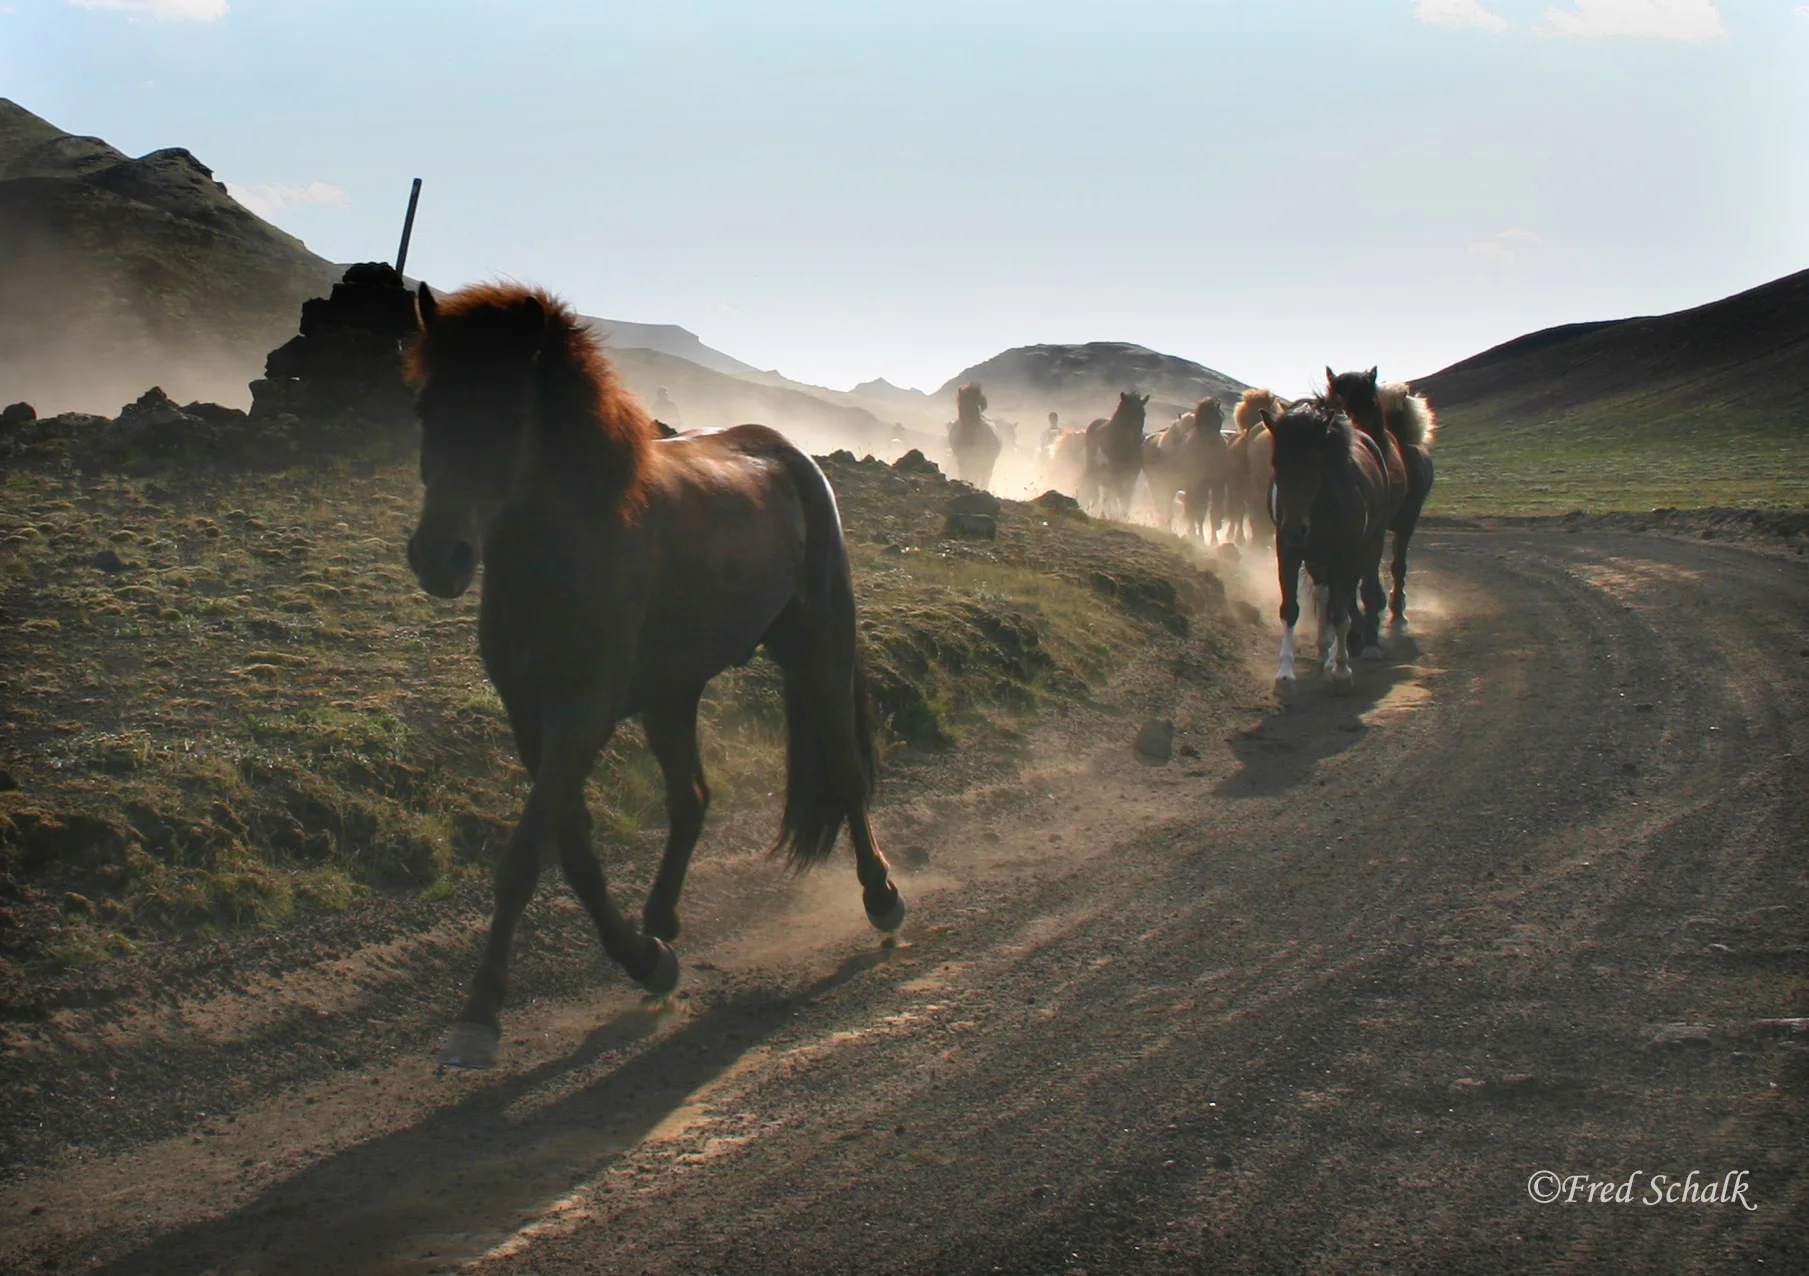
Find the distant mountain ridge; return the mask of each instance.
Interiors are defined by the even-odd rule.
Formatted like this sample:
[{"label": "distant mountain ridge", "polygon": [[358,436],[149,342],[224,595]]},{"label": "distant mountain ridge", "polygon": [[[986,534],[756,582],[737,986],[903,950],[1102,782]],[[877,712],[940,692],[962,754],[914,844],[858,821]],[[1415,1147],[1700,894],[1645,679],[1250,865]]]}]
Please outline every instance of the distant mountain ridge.
[{"label": "distant mountain ridge", "polygon": [[619,349],[644,349],[681,358],[710,370],[731,375],[759,374],[761,370],[706,345],[689,330],[674,324],[648,324],[583,316],[586,323],[608,346]]}]

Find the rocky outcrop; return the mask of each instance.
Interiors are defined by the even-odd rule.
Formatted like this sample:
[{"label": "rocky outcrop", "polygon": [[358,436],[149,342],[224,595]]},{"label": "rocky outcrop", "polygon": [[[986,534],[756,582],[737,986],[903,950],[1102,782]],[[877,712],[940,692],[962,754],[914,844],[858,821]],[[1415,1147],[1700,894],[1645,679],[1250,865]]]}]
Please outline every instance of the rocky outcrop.
[{"label": "rocky outcrop", "polygon": [[386,263],[362,263],[349,268],[327,297],[311,299],[302,305],[299,334],[269,354],[264,378],[251,383],[253,402],[250,415],[255,422],[289,417],[312,428],[393,429],[413,424],[413,397],[401,369],[401,345],[419,330],[414,298],[400,275]]}]

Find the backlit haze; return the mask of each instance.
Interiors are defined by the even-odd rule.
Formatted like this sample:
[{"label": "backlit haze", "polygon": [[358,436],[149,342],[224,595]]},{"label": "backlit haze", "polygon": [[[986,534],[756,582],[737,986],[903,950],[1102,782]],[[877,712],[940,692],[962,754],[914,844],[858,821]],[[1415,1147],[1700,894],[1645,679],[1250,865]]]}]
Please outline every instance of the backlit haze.
[{"label": "backlit haze", "polygon": [[130,154],[183,145],[209,164],[242,201],[334,261],[393,257],[410,177],[426,181],[409,269],[441,288],[499,275],[547,285],[593,315],[686,326],[715,348],[797,379],[844,389],[872,376],[927,389],[1003,348],[1037,342],[1123,340],[1195,359],[1243,380],[1299,391],[1328,363],[1418,376],[1532,328],[1692,306],[1809,265],[1809,5],[1705,0],[1266,0],[1260,3],[709,3],[350,3],[343,0],[13,0],[0,4],[0,92],[67,130],[100,136]]}]

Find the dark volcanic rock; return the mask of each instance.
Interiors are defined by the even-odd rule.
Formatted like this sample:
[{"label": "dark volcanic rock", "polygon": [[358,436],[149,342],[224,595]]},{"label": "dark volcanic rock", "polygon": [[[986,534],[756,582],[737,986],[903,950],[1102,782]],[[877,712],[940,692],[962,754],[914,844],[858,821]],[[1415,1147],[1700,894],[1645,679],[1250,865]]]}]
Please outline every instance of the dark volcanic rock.
[{"label": "dark volcanic rock", "polygon": [[930,476],[940,479],[944,477],[939,467],[925,456],[921,450],[913,448],[892,463],[892,468],[903,473]]},{"label": "dark volcanic rock", "polygon": [[952,515],[978,515],[995,519],[1003,508],[1000,500],[989,492],[974,489],[965,484],[957,483],[958,492],[946,504],[945,513]]},{"label": "dark volcanic rock", "polygon": [[992,540],[997,538],[997,519],[985,514],[951,511],[946,516],[944,536]]},{"label": "dark volcanic rock", "polygon": [[254,402],[249,416],[255,423],[287,416],[332,430],[408,427],[413,421],[413,395],[402,373],[401,347],[418,329],[414,297],[399,274],[385,262],[352,265],[327,297],[308,300],[301,309],[300,334],[268,354],[265,378],[250,383]]}]

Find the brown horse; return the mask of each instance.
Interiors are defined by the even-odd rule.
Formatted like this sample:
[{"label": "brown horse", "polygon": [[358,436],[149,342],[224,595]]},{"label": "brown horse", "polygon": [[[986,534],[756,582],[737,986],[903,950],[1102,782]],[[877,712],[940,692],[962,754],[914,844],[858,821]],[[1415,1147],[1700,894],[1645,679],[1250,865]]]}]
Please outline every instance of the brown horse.
[{"label": "brown horse", "polygon": [[1294,679],[1294,627],[1299,617],[1298,586],[1302,566],[1327,593],[1326,618],[1335,640],[1324,656],[1326,672],[1337,682],[1352,678],[1349,653],[1360,591],[1364,611],[1358,646],[1366,649],[1374,643],[1386,599],[1380,583],[1379,566],[1387,529],[1407,494],[1397,452],[1391,465],[1387,448],[1356,427],[1335,401],[1309,398],[1292,404],[1279,418],[1264,418],[1273,439],[1271,507],[1277,532],[1276,553],[1282,600],[1280,613],[1284,629],[1276,681],[1286,684]]},{"label": "brown horse", "polygon": [[1218,400],[1209,396],[1158,434],[1145,438],[1143,466],[1159,524],[1167,528],[1172,522],[1172,506],[1176,495],[1182,495],[1187,526],[1194,535],[1203,537],[1207,521],[1212,523],[1212,539],[1216,539],[1217,523],[1225,518],[1225,484],[1228,467],[1227,445],[1222,432],[1224,416]]},{"label": "brown horse", "polygon": [[987,404],[979,382],[971,382],[960,387],[957,393],[957,419],[948,425],[948,445],[955,462],[956,477],[978,488],[986,488],[990,484],[992,472],[1003,446],[998,433],[983,414]]},{"label": "brown horse", "polygon": [[1273,440],[1266,420],[1279,419],[1291,404],[1267,389],[1251,389],[1244,392],[1232,416],[1238,433],[1229,446],[1227,486],[1227,509],[1230,537],[1265,547],[1272,537],[1273,527],[1270,517],[1269,490],[1273,478],[1271,461]]},{"label": "brown horse", "polygon": [[[507,284],[474,286],[437,303],[424,284],[418,295],[422,332],[409,358],[418,391],[424,500],[407,558],[422,588],[440,598],[460,596],[485,564],[478,637],[485,668],[503,703],[532,786],[523,814],[497,866],[495,913],[470,992],[441,1053],[442,1062],[475,1068],[494,1065],[512,936],[552,850],[612,959],[641,986],[660,994],[676,986],[677,901],[709,800],[697,744],[697,705],[709,679],[763,647],[782,669],[788,737],[787,789],[779,841],[799,868],[824,860],[848,825],[868,916],[880,930],[896,930],[906,912],[866,815],[875,775],[874,730],[864,684],[849,567],[833,492],[811,459],[767,426],[747,425],[656,440],[652,420],[624,388],[576,313],[544,292]],[[585,781],[620,720],[637,714],[665,777],[670,833],[638,927],[618,912],[590,843]]]},{"label": "brown horse", "polygon": [[1380,383],[1374,366],[1366,373],[1335,374],[1327,367],[1327,396],[1337,400],[1358,426],[1374,436],[1384,432],[1400,447],[1407,478],[1407,496],[1393,522],[1392,589],[1390,600],[1391,623],[1396,627],[1405,626],[1405,583],[1407,576],[1407,550],[1434,480],[1432,448],[1436,432],[1436,419],[1427,400],[1402,383]]},{"label": "brown horse", "polygon": [[1137,478],[1142,473],[1145,414],[1150,395],[1124,391],[1111,418],[1096,418],[1086,429],[1086,459],[1079,498],[1082,504],[1093,506],[1104,517],[1128,518]]}]

